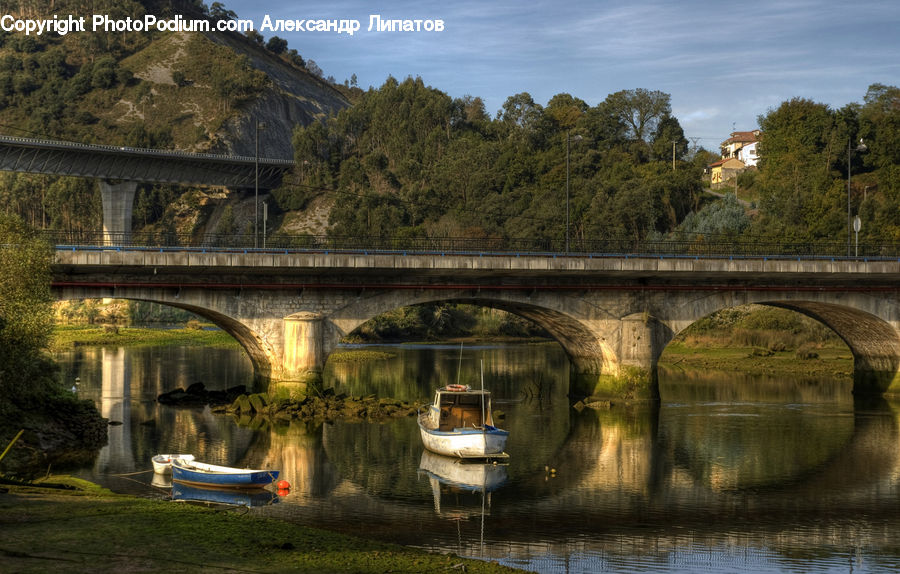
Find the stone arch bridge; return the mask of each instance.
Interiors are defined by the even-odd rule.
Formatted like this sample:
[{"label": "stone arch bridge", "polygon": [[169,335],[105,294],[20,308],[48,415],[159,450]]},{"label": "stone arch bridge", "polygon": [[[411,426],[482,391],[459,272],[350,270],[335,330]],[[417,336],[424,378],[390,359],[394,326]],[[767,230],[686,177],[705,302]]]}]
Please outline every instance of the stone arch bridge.
[{"label": "stone arch bridge", "polygon": [[320,379],[323,366],[341,338],[366,321],[386,311],[406,305],[435,301],[469,302],[506,310],[540,323],[561,345],[572,361],[572,395],[638,399],[658,399],[655,371],[658,359],[670,340],[693,322],[720,309],[751,303],[785,307],[812,317],[834,330],[848,345],[854,357],[854,392],[860,394],[900,394],[900,260],[598,256],[427,254],[303,251],[213,251],[197,250],[72,248],[56,250],[53,289],[58,299],[107,297],[151,301],[186,309],[207,318],[235,337],[247,350],[260,381],[273,383],[268,389],[299,390]]}]

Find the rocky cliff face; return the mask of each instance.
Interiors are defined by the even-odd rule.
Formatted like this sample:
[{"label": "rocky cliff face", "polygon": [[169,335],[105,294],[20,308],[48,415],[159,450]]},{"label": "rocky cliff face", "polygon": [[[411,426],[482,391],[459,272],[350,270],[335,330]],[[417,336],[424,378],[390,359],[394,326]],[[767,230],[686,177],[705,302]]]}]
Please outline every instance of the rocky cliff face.
[{"label": "rocky cliff face", "polygon": [[248,57],[253,67],[264,72],[271,81],[271,86],[266,88],[260,97],[248,105],[237,115],[226,122],[216,145],[210,152],[239,155],[251,157],[255,155],[256,121],[266,126],[259,133],[260,157],[293,159],[291,140],[293,130],[296,125],[306,125],[350,105],[342,94],[323,80],[291,66],[261,47],[234,36],[218,34],[209,34],[207,39]]}]

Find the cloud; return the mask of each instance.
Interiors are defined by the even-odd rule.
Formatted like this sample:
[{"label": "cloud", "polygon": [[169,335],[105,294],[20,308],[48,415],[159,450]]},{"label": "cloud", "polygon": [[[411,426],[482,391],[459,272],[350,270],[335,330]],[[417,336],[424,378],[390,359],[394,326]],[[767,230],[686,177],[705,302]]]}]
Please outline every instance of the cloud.
[{"label": "cloud", "polygon": [[[380,85],[389,73],[399,78],[415,75],[455,97],[468,94],[484,98],[488,111],[499,109],[506,97],[526,90],[542,103],[557,93],[568,92],[594,105],[614,91],[639,87],[667,91],[678,104],[675,114],[686,127],[727,137],[734,121],[742,129],[753,129],[756,116],[782,101],[800,95],[838,107],[862,97],[871,82],[894,84],[900,73],[900,5],[894,0],[856,0],[851,3],[824,3],[819,0],[762,0],[752,3],[715,4],[699,0],[633,0],[627,3],[610,0],[537,0],[530,2],[460,0],[456,2],[402,1],[380,6],[358,0],[298,4],[293,0],[277,0],[262,7],[254,0],[231,0],[227,5],[241,16],[257,18],[264,11],[278,17],[359,18],[364,29],[351,38],[334,34],[300,33],[283,36],[306,58],[313,58],[327,74],[342,78],[356,72],[362,85]],[[446,30],[440,33],[366,33],[369,13],[391,18],[437,18],[445,20]]]}]

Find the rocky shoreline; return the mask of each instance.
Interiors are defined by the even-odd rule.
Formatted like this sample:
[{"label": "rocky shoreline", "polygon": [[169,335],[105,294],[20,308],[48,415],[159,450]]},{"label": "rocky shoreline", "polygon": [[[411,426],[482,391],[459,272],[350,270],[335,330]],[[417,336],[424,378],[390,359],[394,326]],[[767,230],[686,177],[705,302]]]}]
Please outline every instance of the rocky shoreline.
[{"label": "rocky shoreline", "polygon": [[244,385],[229,388],[224,391],[208,391],[202,381],[191,385],[186,389],[176,389],[158,396],[158,403],[178,407],[198,407],[209,406],[213,412],[233,415],[239,419],[251,419],[260,415],[275,420],[289,421],[295,419],[329,422],[340,420],[383,420],[413,416],[418,412],[419,404],[387,398],[379,398],[374,395],[362,397],[336,393],[334,389],[326,389],[317,395],[309,395],[302,399],[273,399],[264,393],[247,393]]}]

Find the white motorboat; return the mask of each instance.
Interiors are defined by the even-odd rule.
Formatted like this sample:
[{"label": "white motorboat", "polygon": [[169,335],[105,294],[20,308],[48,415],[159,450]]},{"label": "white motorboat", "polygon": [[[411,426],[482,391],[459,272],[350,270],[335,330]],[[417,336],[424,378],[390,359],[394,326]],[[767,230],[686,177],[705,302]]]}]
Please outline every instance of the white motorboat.
[{"label": "white motorboat", "polygon": [[437,389],[433,403],[418,414],[418,423],[423,443],[428,450],[443,455],[461,458],[504,458],[508,456],[504,451],[509,432],[493,426],[490,392],[483,390],[472,390],[468,386],[455,384]]}]

